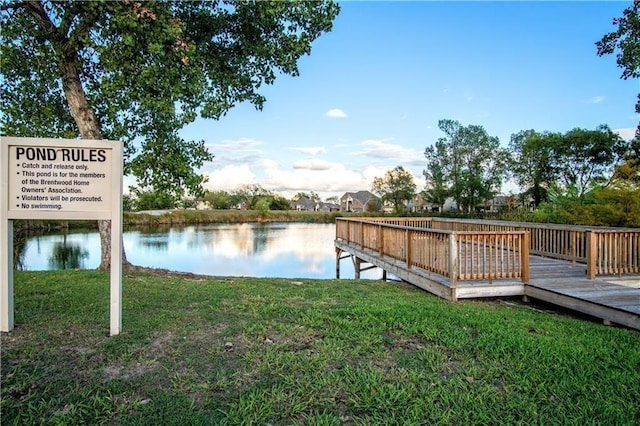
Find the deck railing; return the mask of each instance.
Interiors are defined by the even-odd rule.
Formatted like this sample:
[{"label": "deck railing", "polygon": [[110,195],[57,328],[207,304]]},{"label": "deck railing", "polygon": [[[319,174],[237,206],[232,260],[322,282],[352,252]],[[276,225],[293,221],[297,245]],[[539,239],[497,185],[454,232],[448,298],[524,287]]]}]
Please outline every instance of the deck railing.
[{"label": "deck railing", "polygon": [[612,275],[635,274],[640,273],[640,231],[624,230],[617,231],[609,230],[590,230],[586,232],[586,245],[588,252],[587,275],[591,280],[597,275]]},{"label": "deck railing", "polygon": [[531,254],[586,264],[586,276],[591,279],[598,275],[640,274],[640,229],[628,228],[606,228],[534,223],[438,218],[366,218],[367,220],[378,223],[390,223],[436,230],[486,232],[525,231],[529,233],[529,249]]},{"label": "deck railing", "polygon": [[415,220],[408,225],[400,225],[381,220],[369,220],[369,218],[337,218],[336,223],[336,239],[356,246],[361,249],[371,250],[381,257],[389,257],[406,263],[407,270],[416,267],[449,278],[452,288],[460,280],[475,280],[520,279],[526,283],[529,279],[529,263],[528,234],[524,231],[460,231],[441,230],[415,226]]}]

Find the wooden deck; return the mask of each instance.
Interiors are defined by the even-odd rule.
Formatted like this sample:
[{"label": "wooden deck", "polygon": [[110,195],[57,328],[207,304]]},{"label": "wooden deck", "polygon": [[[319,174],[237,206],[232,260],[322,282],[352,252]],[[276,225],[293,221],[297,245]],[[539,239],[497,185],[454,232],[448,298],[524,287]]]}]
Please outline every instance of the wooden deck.
[{"label": "wooden deck", "polygon": [[378,267],[397,277],[429,292],[451,301],[467,298],[502,297],[519,296],[537,299],[601,319],[606,324],[617,324],[640,330],[640,275],[631,275],[615,276],[599,275],[593,279],[587,279],[587,266],[580,263],[529,255],[529,281],[525,283],[519,279],[477,280],[452,280],[440,274],[434,273],[389,256],[380,255],[379,251],[336,239],[335,244],[338,255],[336,272],[339,279],[339,263],[341,258],[352,257],[356,268],[356,279],[361,271],[371,267]]}]

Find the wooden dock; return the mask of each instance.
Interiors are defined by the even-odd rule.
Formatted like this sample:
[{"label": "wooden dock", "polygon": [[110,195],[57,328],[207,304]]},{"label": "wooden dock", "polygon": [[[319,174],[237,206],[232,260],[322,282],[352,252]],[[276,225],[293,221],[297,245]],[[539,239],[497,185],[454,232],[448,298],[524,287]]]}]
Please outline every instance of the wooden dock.
[{"label": "wooden dock", "polygon": [[[354,264],[357,279],[361,271],[375,267],[382,268],[384,277],[388,273],[429,292],[451,301],[468,298],[505,297],[520,297],[536,299],[595,317],[607,324],[616,324],[640,330],[640,273],[635,270],[640,260],[640,253],[636,245],[638,240],[624,241],[624,250],[631,253],[631,273],[612,275],[603,274],[601,268],[587,265],[578,258],[567,260],[565,253],[558,259],[531,254],[537,247],[531,247],[528,238],[514,240],[520,243],[503,245],[506,237],[494,231],[482,233],[484,239],[469,238],[469,232],[462,232],[457,237],[455,232],[431,231],[437,233],[430,237],[423,221],[419,223],[420,229],[412,228],[408,231],[405,224],[382,225],[378,222],[368,229],[371,222],[364,220],[356,227],[351,224],[345,228],[337,226],[336,249],[337,256],[336,275],[340,279],[340,260],[350,256]],[[439,247],[431,249],[417,248],[418,244],[432,244]],[[482,250],[464,248],[470,246],[485,246]],[[397,241],[390,241],[386,231]],[[529,247],[522,247],[525,241]],[[602,272],[596,276],[593,271]]]}]

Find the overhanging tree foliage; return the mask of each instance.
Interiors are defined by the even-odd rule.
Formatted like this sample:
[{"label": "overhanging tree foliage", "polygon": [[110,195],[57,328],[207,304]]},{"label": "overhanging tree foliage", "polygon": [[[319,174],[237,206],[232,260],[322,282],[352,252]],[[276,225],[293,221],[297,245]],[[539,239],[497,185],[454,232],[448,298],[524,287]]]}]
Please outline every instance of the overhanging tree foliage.
[{"label": "overhanging tree foliage", "polygon": [[[607,34],[600,40],[596,42],[597,50],[599,56],[616,53],[617,65],[623,69],[621,79],[636,78],[640,78],[640,0],[634,0],[633,5],[624,10],[622,17],[613,19],[613,25],[619,27],[614,31]],[[636,113],[640,114],[640,93],[635,107]],[[636,136],[640,137],[640,122],[636,131]]]},{"label": "overhanging tree foliage", "polygon": [[[254,2],[210,1],[119,1],[97,2],[13,1],[1,0],[0,5],[1,43],[1,133],[15,136],[80,137],[84,139],[121,139],[125,149],[125,172],[134,174],[142,187],[179,196],[186,191],[198,195],[203,179],[195,170],[211,158],[202,141],[184,141],[177,132],[198,116],[218,119],[237,103],[247,101],[260,109],[266,99],[258,92],[263,84],[272,84],[278,73],[298,75],[298,58],[310,53],[312,41],[329,30],[340,9],[333,1]],[[101,268],[109,267],[109,224],[101,221],[102,257]]]}]

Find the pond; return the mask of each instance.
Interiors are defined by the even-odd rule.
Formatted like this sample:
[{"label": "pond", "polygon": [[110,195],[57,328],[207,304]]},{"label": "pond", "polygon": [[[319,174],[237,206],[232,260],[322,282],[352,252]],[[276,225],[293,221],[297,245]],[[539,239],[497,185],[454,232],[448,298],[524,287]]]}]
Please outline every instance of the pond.
[{"label": "pond", "polygon": [[[336,260],[334,246],[335,224],[271,223],[267,224],[247,223],[242,224],[218,224],[125,231],[123,235],[124,246],[128,260],[134,265],[216,276],[234,276],[335,279]],[[53,233],[41,235],[27,236],[19,260],[21,270],[96,269],[100,261],[100,240],[97,232],[70,231],[69,233]],[[351,259],[342,259],[341,264],[341,278],[354,278],[354,271]],[[362,278],[378,279],[382,277],[381,269],[373,269],[361,273]]]}]

